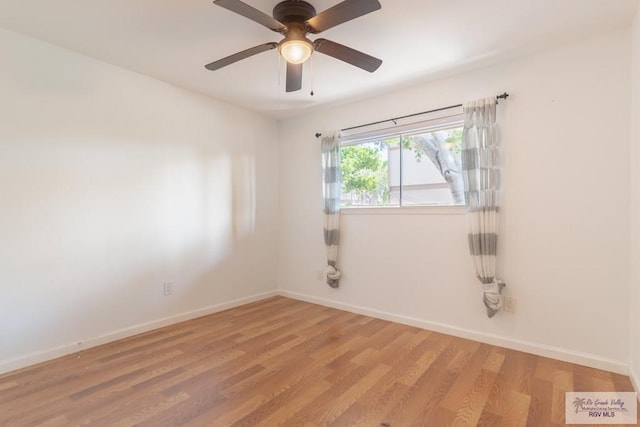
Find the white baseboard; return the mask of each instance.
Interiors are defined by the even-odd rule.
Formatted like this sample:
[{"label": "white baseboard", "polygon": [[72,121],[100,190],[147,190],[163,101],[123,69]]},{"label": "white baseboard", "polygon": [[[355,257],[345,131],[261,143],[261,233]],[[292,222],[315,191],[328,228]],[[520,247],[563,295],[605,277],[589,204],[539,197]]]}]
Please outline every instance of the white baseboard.
[{"label": "white baseboard", "polygon": [[222,311],[278,295],[279,293],[275,291],[269,291],[263,293],[241,298],[192,311],[183,313],[122,329],[99,336],[48,350],[29,354],[10,360],[0,361],[0,374],[15,370],[71,354],[84,350],[155,329]]},{"label": "white baseboard", "polygon": [[[624,363],[599,357],[594,355],[572,351],[547,345],[518,340],[452,326],[388,312],[353,305],[284,290],[280,290],[279,294],[286,297],[330,307],[368,316],[430,330],[454,336],[525,352],[533,354],[605,370],[629,376],[629,366]],[[638,382],[635,386],[637,391]]]},{"label": "white baseboard", "polygon": [[0,361],[0,374],[4,373],[53,359],[162,327],[225,310],[278,295],[382,319],[498,346],[614,372],[629,376],[636,390],[640,392],[640,377],[629,365],[616,361],[602,358],[589,354],[571,351],[547,345],[517,340],[429,321],[326,299],[284,290],[274,290],[222,303],[115,331],[107,334],[44,351],[29,354],[10,360]]}]

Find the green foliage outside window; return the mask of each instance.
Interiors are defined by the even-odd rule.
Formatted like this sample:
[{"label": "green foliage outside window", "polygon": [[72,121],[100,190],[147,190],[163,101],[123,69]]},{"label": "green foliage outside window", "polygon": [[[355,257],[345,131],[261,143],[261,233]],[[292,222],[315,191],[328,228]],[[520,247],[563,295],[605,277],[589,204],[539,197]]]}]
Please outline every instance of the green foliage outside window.
[{"label": "green foliage outside window", "polygon": [[351,194],[354,204],[365,205],[379,205],[388,203],[388,181],[387,168],[388,162],[382,158],[381,152],[387,148],[375,143],[357,145],[341,147],[340,152],[341,160],[342,182],[342,188],[343,194]]},{"label": "green foliage outside window", "polygon": [[[431,135],[439,134],[442,142],[440,147],[425,147],[424,137],[430,134],[403,135],[377,141],[345,146],[340,149],[342,177],[342,187],[343,197],[351,198],[347,205],[371,206],[388,204],[389,200],[388,151],[390,147],[397,146],[400,140],[402,141],[402,148],[405,152],[411,151],[418,162],[422,161],[425,157],[434,162],[434,155],[438,156],[437,152],[449,153],[459,160],[461,151],[462,131],[461,127],[438,132]],[[439,170],[443,172],[441,164],[436,164]],[[452,192],[460,190],[452,188]]]}]

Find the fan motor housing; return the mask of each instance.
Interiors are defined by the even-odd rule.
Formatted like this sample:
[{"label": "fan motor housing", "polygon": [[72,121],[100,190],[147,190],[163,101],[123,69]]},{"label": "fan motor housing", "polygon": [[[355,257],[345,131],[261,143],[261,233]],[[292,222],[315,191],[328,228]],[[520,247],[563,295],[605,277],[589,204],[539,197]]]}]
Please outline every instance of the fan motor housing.
[{"label": "fan motor housing", "polygon": [[316,10],[312,5],[304,1],[298,0],[285,0],[276,5],[273,10],[273,18],[283,23],[296,22],[304,22],[316,15]]}]

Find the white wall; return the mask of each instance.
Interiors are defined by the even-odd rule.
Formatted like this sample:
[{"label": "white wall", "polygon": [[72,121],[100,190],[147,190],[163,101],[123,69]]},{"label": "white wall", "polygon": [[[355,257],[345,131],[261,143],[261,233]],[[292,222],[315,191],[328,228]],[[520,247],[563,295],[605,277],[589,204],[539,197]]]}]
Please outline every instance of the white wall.
[{"label": "white wall", "polygon": [[630,302],[630,335],[631,339],[630,350],[630,368],[632,380],[635,382],[636,390],[640,391],[640,0],[632,31],[632,110],[631,126],[632,130],[631,149],[631,200],[632,204],[631,215],[631,256],[630,260],[631,272],[630,291],[631,295]]},{"label": "white wall", "polygon": [[[12,32],[0,31],[2,62],[0,69],[0,306],[0,372],[74,350],[74,343],[93,344],[191,315],[276,289],[277,163],[277,123],[272,120]],[[163,297],[162,283],[172,281],[174,296]]]},{"label": "white wall", "polygon": [[[631,352],[631,368],[640,373],[640,341],[637,315],[629,326],[628,282],[632,284],[631,313],[640,310],[640,273],[632,261],[640,255],[638,201],[640,164],[638,124],[638,80],[639,32],[636,18],[634,38],[635,133],[630,154],[630,32],[623,31],[365,101],[336,107],[283,122],[280,128],[281,152],[277,154],[277,126],[272,120],[16,34],[0,30],[3,63],[0,74],[0,372],[73,350],[75,342],[87,345],[261,295],[279,287],[285,293],[562,358],[622,371]],[[319,145],[313,133],[452,104],[506,90],[512,96],[498,107],[504,145],[505,188],[501,275],[508,283],[508,293],[518,297],[518,312],[486,319],[467,252],[464,214],[439,211],[428,215],[344,215],[342,261],[344,276],[340,290],[333,290],[316,278],[325,261],[321,232]],[[174,296],[162,297],[162,282],[173,281]],[[630,226],[629,193],[635,203]],[[620,160],[632,155],[631,168]],[[280,223],[276,218],[280,193]]]},{"label": "white wall", "polygon": [[[295,118],[282,123],[280,254],[279,281],[282,291],[303,298],[372,313],[465,336],[623,372],[627,370],[629,331],[629,172],[630,39],[628,30],[621,30],[589,40],[375,98]],[[339,128],[459,103],[467,99],[495,95],[505,90],[512,96],[498,107],[504,151],[504,193],[500,273],[508,286],[507,293],[519,298],[516,314],[500,313],[491,320],[486,317],[467,252],[465,216],[438,211],[432,215],[342,215],[341,266],[344,274],[340,290],[333,290],[316,278],[325,261],[322,228],[319,145],[314,132]]]}]

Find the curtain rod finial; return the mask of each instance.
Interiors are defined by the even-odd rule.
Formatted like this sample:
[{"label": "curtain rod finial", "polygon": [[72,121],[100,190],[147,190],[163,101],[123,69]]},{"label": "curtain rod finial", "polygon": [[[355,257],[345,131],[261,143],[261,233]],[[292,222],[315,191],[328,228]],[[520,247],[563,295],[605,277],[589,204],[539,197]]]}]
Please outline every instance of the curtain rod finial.
[{"label": "curtain rod finial", "polygon": [[509,94],[505,92],[502,94],[497,96],[496,98],[499,99],[507,99],[509,96]]},{"label": "curtain rod finial", "polygon": [[318,132],[315,134],[316,139],[317,138],[319,137],[322,136],[322,134]]}]

